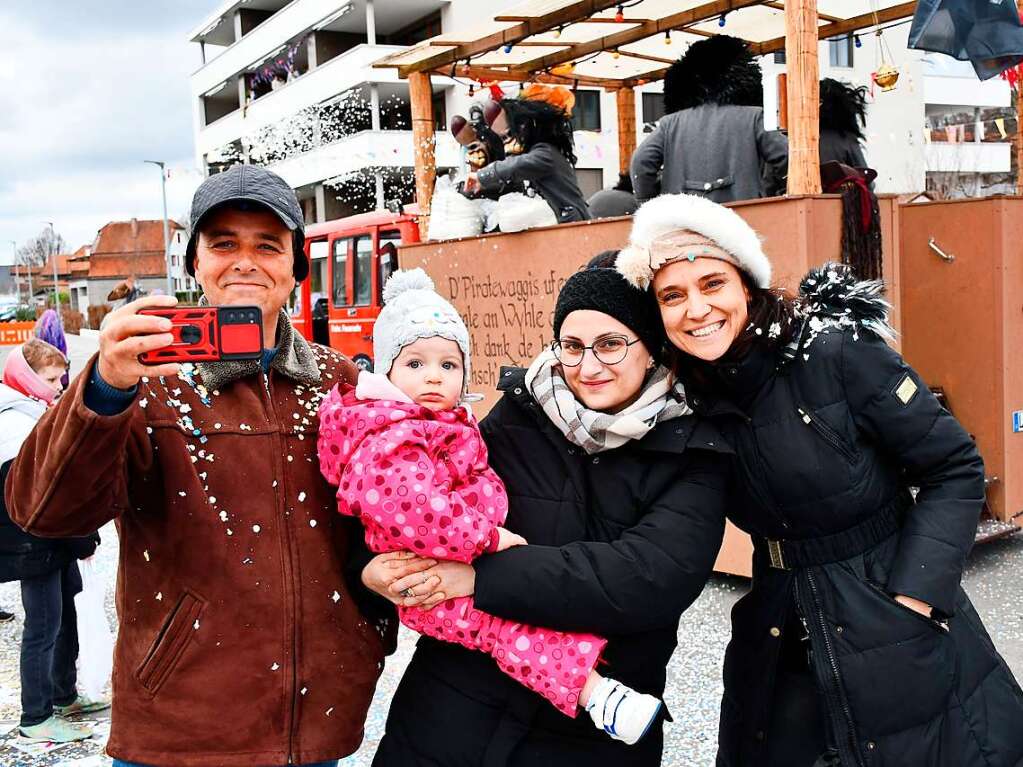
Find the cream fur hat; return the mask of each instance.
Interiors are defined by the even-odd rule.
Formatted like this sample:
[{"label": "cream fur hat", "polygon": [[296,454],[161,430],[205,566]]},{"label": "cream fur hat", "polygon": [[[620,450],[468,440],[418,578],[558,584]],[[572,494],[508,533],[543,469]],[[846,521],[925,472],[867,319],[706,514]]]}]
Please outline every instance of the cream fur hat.
[{"label": "cream fur hat", "polygon": [[703,197],[686,194],[675,194],[656,197],[643,204],[634,215],[628,246],[621,251],[616,261],[616,268],[630,283],[644,290],[649,285],[658,269],[683,255],[677,247],[672,247],[671,241],[704,241],[708,246],[707,255],[727,261],[748,275],[758,287],[769,288],[771,279],[771,264],[763,251],[760,238],[744,219],[730,209]]}]

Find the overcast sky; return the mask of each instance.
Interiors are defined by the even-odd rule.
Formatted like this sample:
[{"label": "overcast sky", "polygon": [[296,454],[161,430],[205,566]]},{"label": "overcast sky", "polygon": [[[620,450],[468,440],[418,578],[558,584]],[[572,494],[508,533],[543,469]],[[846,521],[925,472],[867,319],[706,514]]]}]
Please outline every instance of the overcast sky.
[{"label": "overcast sky", "polygon": [[155,166],[142,164],[144,159],[163,160],[169,165],[168,212],[173,219],[185,211],[200,176],[195,164],[188,76],[201,65],[198,46],[187,41],[187,34],[217,7],[219,0],[1,0],[0,5],[0,50],[5,51],[0,69],[0,263],[10,263],[12,239],[20,245],[41,231],[50,220],[73,249],[92,241],[98,228],[110,220],[162,217],[159,172]]}]

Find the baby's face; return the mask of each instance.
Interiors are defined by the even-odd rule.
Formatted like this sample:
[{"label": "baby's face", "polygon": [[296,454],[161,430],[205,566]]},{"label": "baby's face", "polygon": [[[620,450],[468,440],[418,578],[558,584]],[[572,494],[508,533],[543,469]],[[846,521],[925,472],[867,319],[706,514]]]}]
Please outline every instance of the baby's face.
[{"label": "baby's face", "polygon": [[450,339],[435,336],[428,338],[421,338],[402,348],[392,365],[387,378],[416,403],[433,411],[447,410],[456,407],[463,389],[464,369],[462,354],[458,344]]}]

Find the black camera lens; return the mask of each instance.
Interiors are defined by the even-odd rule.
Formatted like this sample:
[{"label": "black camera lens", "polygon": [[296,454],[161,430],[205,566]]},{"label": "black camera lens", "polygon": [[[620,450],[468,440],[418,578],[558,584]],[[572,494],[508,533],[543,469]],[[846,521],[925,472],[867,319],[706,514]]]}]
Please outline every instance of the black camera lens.
[{"label": "black camera lens", "polygon": [[182,343],[189,344],[194,344],[200,341],[202,335],[200,329],[194,325],[184,325],[181,329],[180,336]]}]

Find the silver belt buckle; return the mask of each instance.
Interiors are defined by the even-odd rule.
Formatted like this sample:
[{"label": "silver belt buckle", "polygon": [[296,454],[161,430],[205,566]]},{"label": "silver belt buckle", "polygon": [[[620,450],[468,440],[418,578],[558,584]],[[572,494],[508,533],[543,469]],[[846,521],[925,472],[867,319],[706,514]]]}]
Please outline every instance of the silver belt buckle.
[{"label": "silver belt buckle", "polygon": [[781,541],[775,540],[767,539],[767,544],[771,567],[776,569],[785,570],[790,569],[785,565],[783,557]]}]

